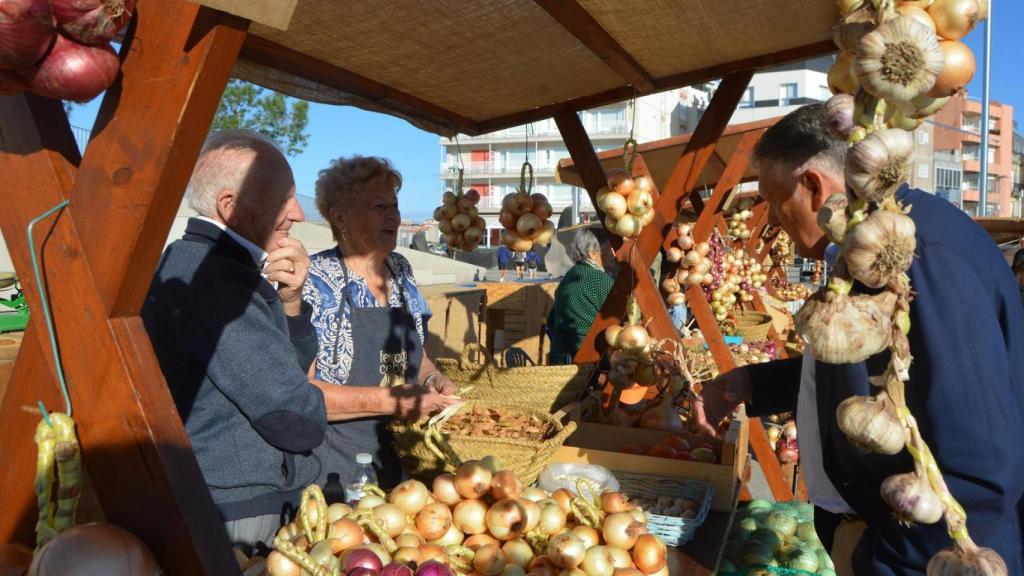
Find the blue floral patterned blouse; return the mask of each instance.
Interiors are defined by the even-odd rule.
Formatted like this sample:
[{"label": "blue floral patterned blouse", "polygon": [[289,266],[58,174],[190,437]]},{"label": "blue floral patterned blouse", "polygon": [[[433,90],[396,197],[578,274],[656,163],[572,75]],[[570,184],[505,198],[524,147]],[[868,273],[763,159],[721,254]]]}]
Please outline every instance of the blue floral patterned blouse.
[{"label": "blue floral patterned blouse", "polygon": [[[350,291],[356,307],[380,307],[365,280],[349,269],[347,277],[338,252],[333,248],[312,255],[310,272],[303,289],[303,298],[313,307],[312,322],[318,336],[319,348],[316,360],[315,378],[340,385],[347,380],[353,360],[353,346],[350,309],[344,305],[343,291],[347,283],[351,285]],[[405,257],[393,251],[386,260],[392,275],[389,288],[388,305],[392,307],[400,307],[404,305],[399,286],[404,289],[421,343],[425,341],[426,329],[431,313],[416,284],[411,265]]]}]

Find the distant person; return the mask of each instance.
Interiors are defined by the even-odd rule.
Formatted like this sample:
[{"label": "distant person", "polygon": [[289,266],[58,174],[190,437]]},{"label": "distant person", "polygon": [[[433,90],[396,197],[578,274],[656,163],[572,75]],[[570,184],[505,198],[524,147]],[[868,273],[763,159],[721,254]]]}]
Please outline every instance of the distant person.
[{"label": "distant person", "polygon": [[[547,331],[551,341],[549,364],[554,365],[572,364],[574,358],[613,285],[613,278],[604,270],[614,257],[607,241],[600,241],[594,231],[583,229],[577,232],[568,250],[569,256],[575,264],[564,276],[556,289],[552,308],[547,319]],[[597,232],[604,236],[603,230]]]},{"label": "distant person", "polygon": [[499,271],[500,269],[500,282],[505,282],[508,270],[513,254],[511,250],[503,244],[498,249],[496,255]]},{"label": "distant person", "polygon": [[532,248],[526,253],[526,261],[529,277],[531,279],[535,279],[540,261],[540,255]]},{"label": "distant person", "polygon": [[514,260],[517,275],[517,279],[522,280],[524,276],[525,267],[526,263],[526,252],[516,251],[513,256],[513,262]]},{"label": "distant person", "polygon": [[322,216],[329,224],[337,246],[312,255],[309,276],[301,295],[312,309],[312,320],[320,345],[309,373],[345,399],[345,406],[361,414],[360,418],[328,425],[324,444],[314,451],[321,461],[318,484],[330,485],[332,476],[345,482],[355,464],[356,454],[370,452],[381,488],[390,489],[400,481],[401,470],[388,424],[392,418],[416,419],[458,402],[455,385],[435,368],[423,347],[431,313],[418,288],[409,261],[395,250],[400,219],[397,197],[402,181],[400,173],[384,158],[355,156],[333,160],[328,168],[320,171],[316,184],[316,204]]}]

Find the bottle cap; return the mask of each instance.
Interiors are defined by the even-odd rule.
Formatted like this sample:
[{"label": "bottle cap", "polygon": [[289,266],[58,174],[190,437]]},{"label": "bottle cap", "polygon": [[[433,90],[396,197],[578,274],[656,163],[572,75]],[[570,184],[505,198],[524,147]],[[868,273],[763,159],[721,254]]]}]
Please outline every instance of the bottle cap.
[{"label": "bottle cap", "polygon": [[368,453],[360,453],[356,455],[356,462],[359,464],[372,464],[372,455]]}]

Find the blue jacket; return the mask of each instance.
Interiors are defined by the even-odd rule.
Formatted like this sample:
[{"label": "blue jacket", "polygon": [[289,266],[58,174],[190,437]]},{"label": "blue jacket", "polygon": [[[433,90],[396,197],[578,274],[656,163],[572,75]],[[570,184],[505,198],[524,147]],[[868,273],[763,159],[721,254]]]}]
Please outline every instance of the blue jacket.
[{"label": "blue jacket", "polygon": [[[949,202],[922,191],[903,188],[897,198],[912,205],[910,215],[916,223],[917,257],[909,270],[915,298],[911,305],[912,328],[909,337],[913,359],[906,400],[939,464],[951,492],[967,511],[969,533],[978,544],[996,549],[1007,562],[1010,574],[1024,574],[1022,551],[1022,522],[1024,518],[1024,450],[1019,443],[1024,439],[1024,313],[1015,280],[990,236]],[[925,574],[926,563],[937,550],[952,545],[943,522],[909,528],[900,526],[880,497],[880,483],[891,474],[912,471],[912,461],[906,452],[893,456],[865,454],[850,444],[834,419],[837,405],[847,397],[871,393],[868,375],[879,374],[888,361],[884,354],[855,365],[816,364],[817,398],[824,466],[831,483],[869,525],[853,557],[856,574],[870,575]],[[754,383],[750,414],[758,415],[795,410],[799,386],[799,358],[749,368]]]},{"label": "blue jacket", "polygon": [[497,261],[499,266],[503,266],[509,263],[513,255],[510,249],[504,245],[501,245],[498,249],[496,253]]},{"label": "blue jacket", "polygon": [[321,467],[315,457],[303,455],[323,442],[326,421],[323,393],[309,383],[306,373],[318,348],[317,337],[310,321],[311,308],[306,304],[300,317],[287,317],[276,291],[262,277],[250,253],[214,225],[197,219],[190,219],[183,239],[173,242],[163,254],[141,312],[143,320],[211,495],[225,521],[281,512],[284,508],[297,506],[302,489],[317,478]]}]

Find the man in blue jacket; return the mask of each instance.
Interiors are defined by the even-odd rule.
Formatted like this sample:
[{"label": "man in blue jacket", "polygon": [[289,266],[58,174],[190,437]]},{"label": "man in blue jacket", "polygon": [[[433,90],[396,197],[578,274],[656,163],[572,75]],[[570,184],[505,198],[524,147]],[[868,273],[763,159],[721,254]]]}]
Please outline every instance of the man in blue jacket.
[{"label": "man in blue jacket", "polygon": [[[1024,314],[1014,280],[996,246],[983,230],[950,203],[931,194],[903,186],[896,199],[913,207],[909,214],[916,224],[917,251],[909,273],[915,297],[911,305],[910,347],[913,358],[906,400],[935,456],[953,496],[967,509],[969,534],[980,545],[995,549],[1007,563],[1010,574],[1024,574],[1021,525],[1024,518],[1024,451],[1019,444],[1024,436]],[[697,418],[709,427],[745,401],[749,415],[758,416],[795,410],[801,446],[800,460],[810,499],[817,506],[815,518],[819,536],[832,553],[838,572],[865,575],[924,574],[928,560],[935,552],[952,544],[943,523],[902,527],[880,496],[880,483],[890,475],[913,470],[908,453],[891,456],[864,453],[851,445],[836,423],[836,406],[846,398],[871,394],[870,376],[878,375],[887,363],[887,352],[857,364],[833,365],[814,361],[807,350],[803,359],[785,360],[733,370],[710,383],[703,390]],[[825,123],[821,104],[795,110],[765,133],[754,152],[760,166],[759,191],[769,206],[770,219],[787,230],[799,255],[822,260],[830,243],[816,224],[816,213],[832,194],[843,194],[846,144],[832,136]]]}]

